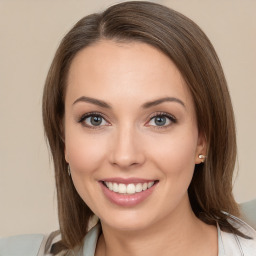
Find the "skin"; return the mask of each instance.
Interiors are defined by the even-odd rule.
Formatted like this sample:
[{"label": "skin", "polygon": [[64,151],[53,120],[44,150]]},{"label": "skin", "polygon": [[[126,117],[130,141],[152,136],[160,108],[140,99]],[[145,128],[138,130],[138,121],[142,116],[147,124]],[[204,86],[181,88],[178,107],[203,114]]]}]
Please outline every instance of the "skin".
[{"label": "skin", "polygon": [[[65,101],[65,154],[66,160],[70,165],[73,182],[79,194],[84,201],[101,220],[102,232],[97,245],[96,255],[171,255],[217,255],[217,236],[216,227],[207,225],[195,217],[189,202],[187,190],[193,176],[194,166],[202,161],[198,156],[205,153],[206,146],[203,137],[198,133],[195,110],[192,97],[180,73],[174,64],[166,55],[149,45],[137,42],[125,43],[103,40],[84,49],[78,53],[72,62],[67,79],[67,89]],[[132,207],[121,207],[110,202],[103,193],[99,181],[115,177],[129,178],[134,177],[158,181],[151,195],[141,203]],[[80,122],[82,116],[91,112],[101,113],[104,117],[100,126],[91,126],[90,117]],[[146,108],[141,107],[146,103],[165,97],[173,97],[179,101],[165,101],[157,105]],[[159,126],[153,116],[165,113],[174,117],[176,122],[165,117],[166,124]],[[106,108],[90,102],[82,101],[80,97],[89,97],[106,102],[112,108]]]}]

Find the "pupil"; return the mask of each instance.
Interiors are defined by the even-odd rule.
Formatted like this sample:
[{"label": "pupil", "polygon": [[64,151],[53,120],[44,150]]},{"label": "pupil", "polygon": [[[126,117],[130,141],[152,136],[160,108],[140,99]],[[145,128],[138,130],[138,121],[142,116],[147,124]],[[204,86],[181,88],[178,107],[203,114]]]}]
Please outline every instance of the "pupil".
[{"label": "pupil", "polygon": [[156,117],[156,121],[155,122],[157,126],[161,126],[165,124],[166,122],[166,118],[164,117]]},{"label": "pupil", "polygon": [[93,116],[92,115],[91,120],[92,125],[97,126],[101,124],[102,122],[102,118],[99,116]]}]

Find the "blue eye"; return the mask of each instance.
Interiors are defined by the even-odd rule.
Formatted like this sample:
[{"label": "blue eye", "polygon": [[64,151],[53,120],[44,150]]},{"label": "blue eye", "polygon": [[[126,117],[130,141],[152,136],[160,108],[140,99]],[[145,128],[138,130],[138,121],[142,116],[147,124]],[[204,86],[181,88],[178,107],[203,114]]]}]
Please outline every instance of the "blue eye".
[{"label": "blue eye", "polygon": [[171,123],[175,123],[176,121],[177,120],[173,117],[167,114],[158,114],[154,116],[153,116],[150,120],[148,124],[149,125],[161,127],[166,127],[170,125]]},{"label": "blue eye", "polygon": [[87,114],[83,116],[79,121],[81,123],[86,126],[93,127],[98,127],[103,126],[108,124],[106,120],[99,114]]}]

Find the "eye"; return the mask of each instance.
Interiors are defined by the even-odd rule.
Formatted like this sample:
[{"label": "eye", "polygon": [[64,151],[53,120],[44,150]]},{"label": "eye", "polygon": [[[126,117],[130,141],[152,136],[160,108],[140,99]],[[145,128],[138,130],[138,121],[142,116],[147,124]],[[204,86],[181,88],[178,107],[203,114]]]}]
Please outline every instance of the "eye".
[{"label": "eye", "polygon": [[159,113],[155,114],[152,118],[151,116],[149,123],[148,121],[148,125],[153,126],[159,127],[159,128],[163,127],[167,127],[173,123],[176,123],[176,118],[175,118],[172,116],[166,113]]},{"label": "eye", "polygon": [[84,115],[80,118],[79,122],[83,124],[83,125],[91,128],[95,128],[103,126],[109,125],[109,124],[104,118],[101,114],[95,113],[89,113]]}]

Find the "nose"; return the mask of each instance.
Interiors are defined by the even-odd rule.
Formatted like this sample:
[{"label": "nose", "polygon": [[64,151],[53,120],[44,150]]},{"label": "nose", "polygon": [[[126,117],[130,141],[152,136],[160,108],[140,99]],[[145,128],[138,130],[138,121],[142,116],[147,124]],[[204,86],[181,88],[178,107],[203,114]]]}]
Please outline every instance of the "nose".
[{"label": "nose", "polygon": [[142,145],[139,132],[134,129],[131,127],[123,127],[125,128],[118,129],[115,133],[113,137],[110,139],[112,140],[110,149],[109,153],[109,159],[111,164],[117,166],[122,169],[127,169],[133,166],[138,166],[142,165],[145,161],[145,153],[143,149],[142,150]]}]

